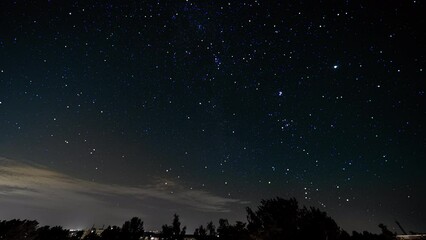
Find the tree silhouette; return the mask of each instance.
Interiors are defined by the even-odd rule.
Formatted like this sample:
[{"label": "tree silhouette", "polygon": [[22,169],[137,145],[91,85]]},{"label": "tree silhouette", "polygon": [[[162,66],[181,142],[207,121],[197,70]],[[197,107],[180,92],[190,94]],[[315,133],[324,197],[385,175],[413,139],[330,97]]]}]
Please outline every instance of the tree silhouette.
[{"label": "tree silhouette", "polygon": [[200,225],[200,227],[196,228],[194,232],[194,235],[197,240],[208,240],[217,239],[217,236],[216,229],[212,221],[208,222],[205,229],[203,225]]},{"label": "tree silhouette", "polygon": [[120,228],[116,226],[110,227],[112,226],[108,226],[101,234],[101,239],[104,240],[120,240],[125,238],[122,238],[122,233]]},{"label": "tree silhouette", "polygon": [[313,239],[336,240],[340,238],[341,233],[340,229],[336,223],[332,218],[328,217],[326,213],[319,210],[319,209],[311,207],[309,210],[305,206],[300,212],[300,219],[298,225],[298,233],[299,239]]},{"label": "tree silhouette", "polygon": [[[201,225],[194,232],[195,239],[201,240],[298,240],[313,239],[318,240],[396,240],[396,234],[392,232],[383,224],[377,225],[381,230],[381,234],[375,234],[365,231],[360,233],[355,231],[351,235],[340,229],[334,220],[318,208],[310,207],[299,208],[298,202],[294,198],[288,199],[275,198],[262,201],[255,211],[247,207],[247,224],[239,221],[233,225],[229,223],[227,219],[220,219],[217,229],[211,221],[205,226]],[[116,226],[110,226],[102,232],[99,236],[94,228],[82,239],[83,230],[71,236],[70,231],[58,226],[54,227],[44,226],[38,228],[37,221],[15,219],[7,221],[0,221],[0,239],[11,240],[138,240],[144,237],[159,236],[154,233],[144,235],[143,221],[139,218],[134,217],[128,221],[125,221],[121,228]],[[181,240],[185,238],[186,227],[182,228],[178,215],[174,214],[171,226],[163,224],[159,239],[170,240]]]},{"label": "tree silhouette", "polygon": [[219,226],[217,230],[219,237],[219,239],[227,240],[236,239],[242,240],[249,239],[249,234],[245,223],[238,221],[237,221],[235,225],[230,225],[227,219],[220,219],[219,222]]},{"label": "tree silhouette", "polygon": [[345,230],[342,230],[340,236],[339,235],[339,240],[350,240],[351,238],[351,237],[348,232],[344,231]]},{"label": "tree silhouette", "polygon": [[216,237],[217,233],[216,234],[216,229],[212,221],[211,221],[207,224],[206,228],[208,237],[209,235],[211,240],[212,237]]},{"label": "tree silhouette", "polygon": [[298,239],[338,240],[341,234],[341,231],[336,222],[325,213],[316,208],[299,208],[297,200],[293,198],[287,200],[280,198],[274,198],[276,199],[262,200],[261,204],[255,212],[251,209],[247,208],[248,229],[253,239],[268,239],[275,240]]},{"label": "tree silhouette", "polygon": [[167,240],[171,239],[169,240],[173,239],[173,230],[172,226],[169,226],[166,224],[162,226],[161,237],[161,239]]},{"label": "tree silhouette", "polygon": [[255,213],[251,208],[247,208],[248,229],[251,235],[256,239],[284,240],[289,239],[296,239],[298,230],[299,212],[298,202],[293,198],[287,200],[280,198],[274,198],[276,199],[262,200]]},{"label": "tree silhouette", "polygon": [[186,226],[181,229],[181,224],[179,218],[180,217],[176,214],[174,214],[174,216],[172,226],[164,225],[162,226],[162,230],[161,234],[163,239],[172,240],[183,240],[186,234]]},{"label": "tree silhouette", "polygon": [[229,233],[229,223],[227,219],[219,219],[219,226],[217,230],[220,238],[223,239],[227,239],[225,238],[229,235],[228,231]]},{"label": "tree silhouette", "polygon": [[203,240],[207,239],[207,232],[205,228],[204,229],[203,225],[200,225],[199,227],[195,229],[194,234],[195,238],[198,240]]},{"label": "tree silhouette", "polygon": [[134,217],[129,221],[127,221],[123,224],[122,229],[122,234],[121,239],[126,240],[138,240],[143,236],[144,232],[143,222],[140,218],[136,217]]},{"label": "tree silhouette", "polygon": [[64,229],[60,226],[56,226],[51,228],[48,226],[37,228],[35,240],[65,240],[70,239],[70,237],[69,230]]},{"label": "tree silhouette", "polygon": [[14,220],[0,222],[0,239],[26,240],[31,240],[35,239],[37,233],[36,232],[37,227],[38,223],[38,221],[13,219]]}]

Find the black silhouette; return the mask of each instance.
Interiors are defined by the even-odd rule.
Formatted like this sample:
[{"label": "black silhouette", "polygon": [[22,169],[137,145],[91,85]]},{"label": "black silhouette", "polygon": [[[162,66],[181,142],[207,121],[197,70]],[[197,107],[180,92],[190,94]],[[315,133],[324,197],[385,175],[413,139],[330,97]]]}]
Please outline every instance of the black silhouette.
[{"label": "black silhouette", "polygon": [[199,228],[195,229],[194,234],[195,237],[196,235],[196,239],[201,240],[207,239],[207,232],[205,228],[204,229],[203,225],[199,225],[201,226]]},{"label": "black silhouette", "polygon": [[30,239],[31,240],[35,239],[37,235],[36,231],[37,229],[38,223],[37,221],[13,219],[14,220],[6,221],[1,221],[0,224],[0,239],[22,240],[26,240]]},{"label": "black silhouette", "polygon": [[45,226],[37,229],[36,234],[35,240],[61,240],[70,239],[70,237],[69,230],[64,229],[60,226],[56,226],[51,228],[49,226]]},{"label": "black silhouette", "polygon": [[174,214],[174,218],[173,221],[172,226],[164,225],[162,227],[162,231],[161,233],[162,239],[169,240],[183,240],[185,235],[186,235],[186,226],[181,229],[181,224],[179,218],[180,217],[176,214]]},{"label": "black silhouette", "polygon": [[299,207],[298,202],[293,198],[289,199],[276,198],[262,201],[255,211],[247,207],[247,223],[239,221],[232,225],[225,219],[220,219],[217,229],[211,221],[206,226],[200,225],[191,236],[186,235],[186,227],[182,227],[178,215],[174,214],[172,225],[163,225],[161,233],[145,232],[142,219],[135,217],[124,223],[122,227],[110,226],[103,231],[92,228],[83,235],[83,231],[72,232],[59,226],[52,227],[46,226],[38,227],[38,221],[13,219],[9,221],[0,221],[0,239],[15,240],[130,240],[149,239],[154,236],[166,240],[183,240],[189,237],[199,240],[279,240],[302,240],[306,239],[327,240],[396,240],[396,234],[392,232],[383,224],[378,225],[381,230],[381,234],[375,234],[365,231],[361,233],[353,231],[352,236],[340,228],[333,219],[324,212],[316,208]]},{"label": "black silhouette", "polygon": [[216,231],[216,229],[212,221],[208,222],[205,229],[203,225],[202,225],[194,231],[194,237],[198,240],[206,240],[217,239],[218,237]]},{"label": "black silhouette", "polygon": [[120,228],[116,226],[108,226],[101,234],[101,239],[104,240],[121,240],[122,238],[122,233]]},{"label": "black silhouette", "polygon": [[240,240],[250,239],[249,237],[249,233],[246,227],[246,224],[242,222],[238,221],[237,221],[235,225],[230,225],[227,219],[220,219],[219,222],[219,226],[217,230],[219,237],[219,239],[229,240],[234,239],[242,239]]},{"label": "black silhouette", "polygon": [[129,221],[127,221],[123,224],[122,231],[122,235],[121,239],[126,240],[138,240],[143,236],[144,232],[143,222],[140,218],[134,217]]}]

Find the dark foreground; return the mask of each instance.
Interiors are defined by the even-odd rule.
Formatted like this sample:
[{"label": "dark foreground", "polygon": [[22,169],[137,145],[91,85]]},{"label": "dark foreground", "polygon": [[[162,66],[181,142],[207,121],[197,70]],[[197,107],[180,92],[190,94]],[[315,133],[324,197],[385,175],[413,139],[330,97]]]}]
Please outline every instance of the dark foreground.
[{"label": "dark foreground", "polygon": [[[382,223],[377,226],[381,229],[381,234],[374,234],[365,231],[361,233],[353,231],[351,235],[339,227],[333,219],[324,212],[316,208],[299,207],[298,202],[293,198],[288,200],[279,198],[263,200],[255,211],[247,207],[247,222],[238,221],[232,225],[225,219],[220,219],[217,227],[210,221],[206,226],[200,225],[193,234],[188,234],[185,227],[181,227],[179,216],[175,214],[171,225],[162,225],[160,233],[144,232],[143,222],[140,218],[134,217],[130,220],[125,222],[121,227],[115,226],[110,226],[105,229],[92,229],[77,231],[64,229],[60,226],[51,227],[47,226],[38,227],[38,222],[33,220],[12,220],[0,222],[0,239],[15,240],[118,240],[160,239],[173,240],[195,239],[200,240],[233,240],[237,239],[246,240],[297,240],[305,239],[328,240],[380,240],[405,239],[388,230]],[[414,239],[426,239],[426,237],[419,236]]]}]

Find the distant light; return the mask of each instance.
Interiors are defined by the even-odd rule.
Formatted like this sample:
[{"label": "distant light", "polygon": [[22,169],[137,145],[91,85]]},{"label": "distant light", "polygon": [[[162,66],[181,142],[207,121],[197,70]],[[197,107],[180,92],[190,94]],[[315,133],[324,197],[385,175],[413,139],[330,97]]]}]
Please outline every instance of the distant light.
[{"label": "distant light", "polygon": [[338,65],[334,65],[333,68],[333,69],[337,69],[338,67]]}]

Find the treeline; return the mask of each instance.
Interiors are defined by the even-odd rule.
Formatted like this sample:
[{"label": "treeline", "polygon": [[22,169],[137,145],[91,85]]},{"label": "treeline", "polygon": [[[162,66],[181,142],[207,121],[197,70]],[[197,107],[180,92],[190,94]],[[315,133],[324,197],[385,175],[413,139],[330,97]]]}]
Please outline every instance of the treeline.
[{"label": "treeline", "polygon": [[120,226],[110,226],[100,232],[93,229],[86,232],[72,232],[59,226],[52,227],[46,226],[38,227],[38,221],[26,220],[0,221],[0,239],[15,240],[108,240],[132,240],[149,239],[153,237],[165,240],[182,240],[186,239],[209,240],[300,240],[308,239],[327,240],[388,240],[395,239],[396,235],[387,229],[385,225],[379,224],[382,233],[376,235],[365,231],[361,233],[355,231],[350,234],[340,228],[333,219],[324,212],[316,208],[300,207],[295,198],[289,199],[275,198],[268,200],[262,200],[260,205],[255,211],[247,207],[247,222],[238,221],[232,225],[225,219],[220,219],[217,228],[213,222],[198,226],[193,234],[188,234],[185,227],[181,226],[179,216],[175,214],[171,225],[163,225],[160,233],[145,232],[142,219],[135,217]]}]

